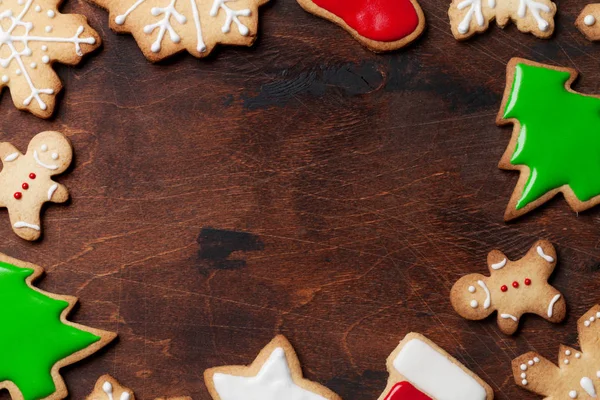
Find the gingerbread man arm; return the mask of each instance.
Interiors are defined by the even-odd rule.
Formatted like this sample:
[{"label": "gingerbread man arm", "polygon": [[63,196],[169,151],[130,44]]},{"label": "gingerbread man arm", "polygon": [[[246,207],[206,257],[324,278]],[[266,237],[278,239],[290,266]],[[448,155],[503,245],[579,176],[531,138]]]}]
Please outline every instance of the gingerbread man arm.
[{"label": "gingerbread man arm", "polygon": [[64,185],[52,181],[52,182],[48,189],[48,201],[56,203],[62,203],[68,200],[69,196],[68,189]]},{"label": "gingerbread man arm", "polygon": [[542,277],[546,280],[550,277],[554,270],[556,266],[557,262],[557,257],[555,249],[553,245],[549,242],[544,240],[540,240],[534,244],[527,254],[526,257],[531,260],[537,260],[540,262],[538,263],[543,273]]},{"label": "gingerbread man arm", "polygon": [[19,158],[23,156],[17,148],[10,143],[6,142],[2,142],[0,145],[0,158],[3,164],[12,162]]},{"label": "gingerbread man arm", "polygon": [[517,358],[512,361],[513,376],[517,385],[531,392],[547,397],[551,397],[554,393],[553,389],[556,383],[560,381],[560,369],[553,363],[542,357],[538,354],[534,352],[529,352]]},{"label": "gingerbread man arm", "polygon": [[501,269],[505,267],[509,261],[507,257],[501,251],[497,250],[493,250],[488,254],[487,261],[489,270],[491,275],[493,276],[494,272]]}]

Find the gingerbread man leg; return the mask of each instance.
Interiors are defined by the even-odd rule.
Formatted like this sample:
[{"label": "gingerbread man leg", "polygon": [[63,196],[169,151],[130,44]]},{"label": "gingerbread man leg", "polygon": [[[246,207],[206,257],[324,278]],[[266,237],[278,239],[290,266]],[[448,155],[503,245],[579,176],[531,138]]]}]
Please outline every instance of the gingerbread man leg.
[{"label": "gingerbread man leg", "polygon": [[37,240],[41,234],[41,225],[40,218],[41,206],[34,209],[24,209],[21,207],[8,207],[8,208],[11,225],[15,233],[20,237],[26,240]]}]

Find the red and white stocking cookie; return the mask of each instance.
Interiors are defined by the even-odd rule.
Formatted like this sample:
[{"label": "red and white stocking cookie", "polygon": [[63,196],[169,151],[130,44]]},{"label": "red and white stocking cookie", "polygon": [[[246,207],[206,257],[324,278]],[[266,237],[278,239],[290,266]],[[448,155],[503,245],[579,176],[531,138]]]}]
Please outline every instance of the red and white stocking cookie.
[{"label": "red and white stocking cookie", "polygon": [[339,25],[347,31],[357,40],[372,51],[379,52],[396,50],[409,44],[420,36],[425,27],[425,18],[421,8],[416,0],[297,0],[300,5],[307,11]]},{"label": "red and white stocking cookie", "polygon": [[549,38],[554,30],[554,19],[557,9],[556,4],[549,0],[453,0],[448,11],[452,33],[458,41],[467,39],[476,34],[487,30],[490,22],[495,19],[498,25],[503,28],[511,21],[515,23],[519,31],[532,34],[540,38]]},{"label": "red and white stocking cookie", "polygon": [[562,345],[560,345],[558,366],[534,352],[527,353],[513,360],[512,366],[515,382],[524,389],[538,394],[548,399],[597,399],[600,395],[600,306],[596,305],[578,320],[578,325],[579,340],[581,351]]},{"label": "red and white stocking cookie", "polygon": [[551,322],[557,323],[563,320],[566,314],[566,303],[562,294],[547,282],[557,263],[555,250],[551,243],[544,241],[538,241],[522,259],[515,261],[509,260],[502,252],[495,250],[489,253],[488,262],[490,277],[479,274],[470,274],[459,279],[452,288],[450,297],[452,305],[458,314],[469,320],[480,320],[486,318],[494,312],[498,311],[497,319],[500,330],[506,334],[513,334],[517,329],[521,316],[526,313],[534,313]]},{"label": "red and white stocking cookie", "polygon": [[387,368],[390,374],[387,387],[378,400],[492,400],[494,396],[491,387],[442,349],[421,334],[415,333],[409,333],[387,359]]},{"label": "red and white stocking cookie", "polygon": [[52,180],[52,176],[57,175],[65,171],[72,161],[72,149],[69,139],[61,133],[48,131],[37,134],[31,141],[26,154],[22,154],[18,149],[8,142],[0,142],[0,158],[4,166],[0,173],[0,207],[7,207],[12,227],[17,235],[26,240],[37,240],[41,234],[40,216],[42,205],[46,202],[63,203],[68,199],[69,195],[65,186]]},{"label": "red and white stocking cookie", "polygon": [[204,372],[205,382],[209,392],[214,400],[282,400],[286,399],[295,400],[342,400],[335,393],[321,385],[303,378],[299,361],[291,345],[284,336],[279,335],[266,346],[250,366],[227,366],[208,369]]}]

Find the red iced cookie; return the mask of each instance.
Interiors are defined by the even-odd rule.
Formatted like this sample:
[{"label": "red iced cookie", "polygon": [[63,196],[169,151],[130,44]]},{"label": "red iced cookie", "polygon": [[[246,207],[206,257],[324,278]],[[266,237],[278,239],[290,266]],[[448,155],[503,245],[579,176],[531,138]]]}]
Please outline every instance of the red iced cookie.
[{"label": "red iced cookie", "polygon": [[390,392],[384,400],[431,400],[431,398],[420,391],[408,382],[400,382],[393,386]]}]

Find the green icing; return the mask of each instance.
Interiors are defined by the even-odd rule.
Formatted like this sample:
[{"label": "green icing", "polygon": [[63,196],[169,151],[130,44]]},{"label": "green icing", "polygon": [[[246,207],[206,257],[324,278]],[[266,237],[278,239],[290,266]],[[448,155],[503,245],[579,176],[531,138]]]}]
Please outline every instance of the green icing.
[{"label": "green icing", "polygon": [[88,332],[63,324],[60,319],[60,315],[69,304],[65,301],[53,299],[33,289],[26,284],[26,278],[34,273],[32,269],[22,268],[0,261],[0,305],[0,319],[2,323],[0,327],[0,381],[12,381],[20,390],[25,400],[31,400],[43,398],[55,392],[56,388],[51,375],[51,368],[60,360],[97,342],[101,338]]},{"label": "green icing", "polygon": [[513,118],[518,120],[521,126],[515,151],[511,159],[512,165],[527,165],[531,171],[516,208],[521,209],[551,190],[567,184],[571,187],[576,197],[581,201],[586,201],[600,194],[600,99],[568,91],[564,85],[572,75],[568,72],[520,63],[516,65],[513,84],[504,113],[504,119]]}]

